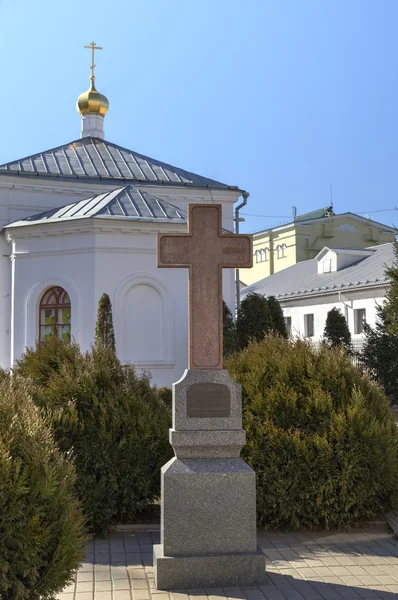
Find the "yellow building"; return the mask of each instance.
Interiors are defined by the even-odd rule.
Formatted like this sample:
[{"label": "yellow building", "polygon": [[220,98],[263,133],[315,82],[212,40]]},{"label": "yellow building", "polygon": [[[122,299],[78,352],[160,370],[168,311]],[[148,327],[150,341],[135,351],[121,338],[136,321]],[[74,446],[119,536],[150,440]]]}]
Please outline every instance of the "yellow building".
[{"label": "yellow building", "polygon": [[290,223],[255,233],[253,237],[253,269],[240,269],[239,276],[242,287],[249,285],[302,261],[312,259],[326,246],[330,248],[366,248],[395,240],[396,233],[395,229],[361,216],[348,212],[340,214],[335,214],[331,206],[298,216]]}]

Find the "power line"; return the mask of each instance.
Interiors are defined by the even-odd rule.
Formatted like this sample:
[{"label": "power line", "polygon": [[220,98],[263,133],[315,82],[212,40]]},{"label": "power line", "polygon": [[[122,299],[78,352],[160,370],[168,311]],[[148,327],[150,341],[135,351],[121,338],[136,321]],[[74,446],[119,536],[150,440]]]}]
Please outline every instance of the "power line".
[{"label": "power line", "polygon": [[[268,218],[276,218],[280,219],[287,218],[292,218],[292,215],[268,215],[258,214],[246,213],[242,212],[241,215],[257,217]],[[398,208],[394,207],[395,208],[384,209],[370,210],[372,209],[365,211],[356,213],[354,213],[359,215],[364,214],[375,213],[379,213],[393,211],[397,211],[398,209]]]}]

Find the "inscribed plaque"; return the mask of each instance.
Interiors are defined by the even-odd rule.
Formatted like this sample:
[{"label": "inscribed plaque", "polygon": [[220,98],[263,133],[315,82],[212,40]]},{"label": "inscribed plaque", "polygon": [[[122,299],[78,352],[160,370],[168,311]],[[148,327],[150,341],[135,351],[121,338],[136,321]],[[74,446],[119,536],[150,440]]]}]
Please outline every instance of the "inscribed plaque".
[{"label": "inscribed plaque", "polygon": [[229,388],[223,384],[211,383],[195,383],[188,388],[187,395],[187,416],[194,418],[226,418],[230,416],[231,406]]}]

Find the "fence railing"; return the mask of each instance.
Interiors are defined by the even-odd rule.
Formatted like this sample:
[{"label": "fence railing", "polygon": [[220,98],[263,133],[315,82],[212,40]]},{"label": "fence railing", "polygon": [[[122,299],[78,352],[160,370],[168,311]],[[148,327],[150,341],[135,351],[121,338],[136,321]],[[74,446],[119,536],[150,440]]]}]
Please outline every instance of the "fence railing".
[{"label": "fence railing", "polygon": [[353,341],[351,344],[351,358],[353,365],[357,368],[363,373],[365,369],[365,366],[361,359],[361,353],[364,346],[364,342],[362,341]]}]

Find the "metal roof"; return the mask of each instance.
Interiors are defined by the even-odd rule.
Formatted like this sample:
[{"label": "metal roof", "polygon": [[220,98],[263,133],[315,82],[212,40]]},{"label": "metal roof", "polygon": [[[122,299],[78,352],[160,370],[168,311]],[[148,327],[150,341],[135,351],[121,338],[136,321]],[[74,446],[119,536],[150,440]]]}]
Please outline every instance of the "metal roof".
[{"label": "metal roof", "polygon": [[18,227],[41,223],[57,222],[87,218],[124,219],[145,222],[164,222],[187,223],[186,211],[180,209],[175,206],[144,191],[139,190],[130,185],[59,208],[54,209],[11,223],[5,227]]},{"label": "metal roof", "polygon": [[251,291],[267,296],[274,296],[281,301],[297,297],[304,297],[322,293],[328,293],[340,291],[348,291],[352,289],[388,284],[389,280],[385,273],[386,268],[394,262],[394,246],[392,242],[366,249],[370,251],[369,255],[360,257],[358,254],[358,261],[335,272],[318,274],[318,262],[317,258],[300,262],[243,289],[241,294],[242,298]]},{"label": "metal roof", "polygon": [[310,226],[315,222],[332,223],[336,220],[347,218],[349,218],[365,223],[371,227],[379,227],[383,232],[394,233],[396,234],[397,230],[396,228],[350,212],[334,214],[329,217],[319,215],[315,218],[307,216],[313,213],[308,213],[305,215],[301,215],[306,218],[301,219],[301,216],[292,221],[279,225],[257,231],[253,234],[254,237],[263,235],[263,234],[271,231],[282,230],[293,225],[304,226]]},{"label": "metal roof", "polygon": [[319,252],[315,258],[316,259],[322,254],[329,250],[337,254],[342,255],[367,256],[369,256],[374,253],[376,247],[364,248],[338,248],[330,247],[326,246]]},{"label": "metal roof", "polygon": [[104,140],[92,137],[84,137],[68,144],[17,160],[0,166],[0,173],[44,176],[51,177],[67,177],[90,179],[113,179],[126,180],[156,184],[195,185],[213,188],[226,188],[233,187],[150,158]]},{"label": "metal roof", "polygon": [[323,208],[303,214],[295,216],[294,218],[294,222],[298,222],[303,221],[317,219],[332,216],[334,216],[333,206],[329,206],[324,208]]}]

